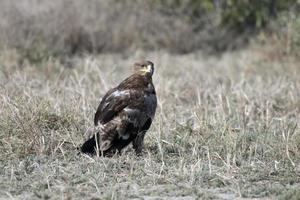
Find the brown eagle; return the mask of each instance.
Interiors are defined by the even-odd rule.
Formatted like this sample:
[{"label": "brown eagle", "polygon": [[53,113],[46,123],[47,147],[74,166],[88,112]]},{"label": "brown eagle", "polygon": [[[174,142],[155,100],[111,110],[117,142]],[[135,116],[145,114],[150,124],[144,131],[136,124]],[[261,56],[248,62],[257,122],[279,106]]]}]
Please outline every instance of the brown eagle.
[{"label": "brown eagle", "polygon": [[89,154],[96,154],[98,150],[99,155],[112,155],[118,152],[120,153],[122,149],[132,142],[134,148],[137,154],[141,154],[143,146],[143,142],[146,131],[149,129],[154,118],[157,105],[157,101],[155,89],[151,79],[154,72],[154,64],[149,61],[143,61],[134,64],[134,73],[123,81],[116,87],[107,92],[102,99],[95,114],[94,121],[97,131],[96,133],[81,146],[81,152]]}]

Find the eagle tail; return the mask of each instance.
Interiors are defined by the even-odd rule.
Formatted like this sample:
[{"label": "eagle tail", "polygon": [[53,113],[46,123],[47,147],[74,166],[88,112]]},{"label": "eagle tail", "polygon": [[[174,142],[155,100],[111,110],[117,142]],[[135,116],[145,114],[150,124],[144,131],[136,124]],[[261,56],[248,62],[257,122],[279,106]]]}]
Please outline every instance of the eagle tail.
[{"label": "eagle tail", "polygon": [[[84,142],[80,148],[80,150],[82,153],[94,155],[96,154],[96,150],[97,146],[96,141],[96,136],[94,133],[94,136],[85,142]],[[99,138],[99,133],[97,133],[97,138]]]},{"label": "eagle tail", "polygon": [[100,132],[95,133],[97,134],[93,134],[93,137],[92,137],[82,144],[83,145],[79,148],[82,153],[93,155],[97,154],[98,151],[99,155],[105,155],[105,157],[108,152],[111,152],[114,147],[112,147],[112,143],[111,140],[107,139],[103,141],[100,137]]}]

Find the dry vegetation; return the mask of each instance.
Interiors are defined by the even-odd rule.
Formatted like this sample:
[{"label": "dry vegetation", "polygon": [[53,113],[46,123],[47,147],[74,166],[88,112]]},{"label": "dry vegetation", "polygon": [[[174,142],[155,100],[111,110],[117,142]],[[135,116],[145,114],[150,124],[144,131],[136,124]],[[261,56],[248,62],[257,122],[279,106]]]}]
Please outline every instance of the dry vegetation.
[{"label": "dry vegetation", "polygon": [[[72,68],[64,67],[54,60],[49,60],[38,65],[26,64],[18,68],[16,52],[8,51],[1,56],[1,90],[0,107],[1,117],[0,126],[1,158],[0,195],[4,198],[69,198],[80,199],[101,198],[113,199],[181,196],[182,198],[191,199],[197,196],[204,198],[262,197],[269,196],[286,195],[299,186],[300,141],[299,116],[300,101],[298,67],[293,61],[275,62],[250,49],[236,53],[228,53],[219,58],[202,56],[198,53],[182,56],[173,56],[163,52],[135,54],[127,58],[117,55],[90,56],[74,59]],[[128,75],[131,63],[144,55],[155,62],[157,67],[154,81],[158,91],[159,105],[155,121],[146,138],[146,151],[143,157],[136,157],[130,147],[123,155],[112,158],[91,158],[78,154],[76,147],[83,142],[85,132],[92,127],[92,118],[99,99],[107,89],[113,86]]]},{"label": "dry vegetation", "polygon": [[[181,53],[187,53],[201,48],[208,52],[217,51],[243,45],[245,41],[241,37],[237,39],[236,35],[230,30],[220,26],[221,22],[221,14],[217,11],[211,12],[196,0],[195,6],[192,0],[182,1],[182,2],[174,0],[169,1],[159,0],[152,1],[130,0],[117,1],[115,0],[108,1],[100,0],[53,0],[49,1],[45,0],[38,1],[34,0],[22,0],[22,2],[10,1],[0,1],[0,44],[19,49],[21,53],[32,61],[38,61],[42,58],[50,56],[73,55],[87,52],[90,53],[102,53],[113,52],[122,53],[127,52],[127,54],[134,52],[139,49],[155,50],[162,49],[166,49],[170,52]],[[196,13],[192,13],[198,5],[200,7]],[[194,15],[198,17],[193,21]]]},{"label": "dry vegetation", "polygon": [[2,35],[0,42],[7,44],[13,47],[22,48],[23,52],[34,60],[41,56],[64,54],[71,54],[83,52],[121,52],[134,50],[138,48],[145,48],[150,49],[165,48],[176,51],[190,51],[195,49],[194,45],[199,43],[183,41],[184,38],[197,36],[193,32],[193,27],[186,23],[186,20],[178,16],[174,18],[172,15],[165,15],[161,13],[156,9],[153,9],[150,2],[142,1],[136,1],[133,7],[131,1],[121,1],[123,2],[94,0],[86,1],[82,0],[74,1],[63,1],[59,0],[47,1],[24,0],[21,4],[14,1],[4,1],[0,2],[1,17],[0,24]]},{"label": "dry vegetation", "polygon": [[[226,52],[218,56],[211,56],[198,52],[182,55],[171,54],[166,51],[152,51],[132,50],[133,54],[91,54],[69,57],[62,62],[62,58],[38,54],[37,59],[9,45],[1,49],[0,60],[0,199],[198,199],[242,199],[249,198],[298,199],[300,183],[300,73],[298,53],[300,37],[299,32],[299,20],[289,21],[282,20],[273,31],[260,34],[250,47],[233,52]],[[154,78],[159,102],[155,120],[145,139],[146,147],[143,157],[136,157],[130,146],[122,155],[111,158],[89,157],[78,153],[77,148],[85,139],[85,133],[93,129],[93,115],[101,97],[108,90],[130,74],[132,62],[144,57],[157,64]],[[48,46],[39,46],[33,50],[30,37],[16,36],[17,32],[28,25],[25,17],[25,25],[18,28],[9,26],[1,31],[16,29],[10,33],[17,43],[28,42],[32,55],[50,50]],[[42,34],[57,35],[64,28],[70,30],[68,26],[58,26],[58,21],[52,21],[46,16],[40,20],[50,26]],[[85,20],[89,21],[89,12],[83,10],[71,14],[76,22],[85,25]],[[1,1],[2,5],[27,8],[28,4],[12,4],[8,1]],[[19,14],[13,14],[11,9],[7,14],[0,12],[11,20],[16,20],[11,16],[21,19]],[[8,39],[9,34],[1,32],[2,40],[10,43]],[[59,1],[48,1],[47,8],[52,8]],[[42,22],[30,24],[43,31]],[[109,19],[98,17],[106,25],[113,23]],[[56,45],[62,45],[60,38],[53,37]],[[44,6],[26,10],[43,11]],[[103,9],[102,5],[90,13],[93,17],[97,9]],[[1,27],[6,22],[2,16]],[[118,41],[107,39],[113,44]],[[21,14],[30,14],[23,10]],[[66,19],[62,16],[62,23]]]}]

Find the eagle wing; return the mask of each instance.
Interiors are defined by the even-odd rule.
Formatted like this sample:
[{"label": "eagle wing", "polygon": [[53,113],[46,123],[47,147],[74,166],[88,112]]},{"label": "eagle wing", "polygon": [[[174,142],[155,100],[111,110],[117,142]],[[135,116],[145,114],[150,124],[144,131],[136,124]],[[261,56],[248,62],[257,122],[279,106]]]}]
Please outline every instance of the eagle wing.
[{"label": "eagle wing", "polygon": [[139,91],[127,89],[128,90],[120,90],[116,88],[115,88],[111,90],[103,97],[95,114],[94,120],[94,124],[97,125],[100,120],[100,124],[105,124],[111,120],[117,115],[126,107],[136,100],[137,99],[142,95]]}]

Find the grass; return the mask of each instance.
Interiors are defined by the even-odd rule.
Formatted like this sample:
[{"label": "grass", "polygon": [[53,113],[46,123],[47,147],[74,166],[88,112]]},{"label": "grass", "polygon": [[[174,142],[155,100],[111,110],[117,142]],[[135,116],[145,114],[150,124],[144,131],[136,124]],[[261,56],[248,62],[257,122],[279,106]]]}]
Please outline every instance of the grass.
[{"label": "grass", "polygon": [[[5,50],[0,57],[0,199],[197,199],[268,198],[297,199],[300,182],[300,131],[299,127],[300,107],[300,83],[298,61],[285,56],[280,59],[270,59],[267,48],[262,52],[257,46],[236,52],[226,53],[219,57],[205,56],[200,53],[195,53],[184,55],[173,55],[163,52],[139,52],[127,57],[115,54],[75,57],[66,65],[53,58],[48,59],[38,63],[20,62],[21,56],[15,51]],[[78,153],[76,148],[84,141],[86,132],[93,130],[93,116],[100,99],[108,89],[114,86],[130,74],[132,62],[144,57],[157,64],[154,79],[159,102],[155,120],[145,139],[145,151],[143,157],[136,157],[130,146],[122,155],[111,158],[91,157]]]},{"label": "grass", "polygon": [[[267,0],[263,3],[259,1],[254,3],[233,1],[189,0],[183,1],[171,0],[167,1],[161,0],[150,1],[130,0],[117,1],[93,0],[88,1],[80,0],[58,0],[46,1],[24,0],[20,3],[16,0],[10,1],[0,1],[0,50],[4,46],[18,49],[23,56],[28,58],[32,62],[38,62],[45,57],[68,55],[77,55],[88,52],[93,53],[125,53],[130,54],[140,49],[151,51],[162,49],[175,53],[190,53],[197,50],[201,50],[207,53],[221,53],[227,50],[237,49],[246,46],[248,40],[257,34],[261,28],[266,26],[284,11],[292,13],[297,17],[297,9],[299,5],[296,0],[279,0],[275,2]],[[283,28],[288,24],[284,21]]]},{"label": "grass", "polygon": [[[138,49],[145,49],[152,50],[164,48],[174,52],[190,52],[211,41],[210,36],[212,31],[208,32],[208,27],[216,29],[217,23],[213,17],[205,15],[192,23],[188,20],[192,15],[181,11],[180,7],[171,9],[167,6],[160,6],[159,1],[155,2],[135,1],[124,1],[120,2],[114,1],[93,0],[89,1],[79,0],[73,1],[63,0],[43,1],[25,0],[21,3],[14,1],[0,1],[0,47],[5,46],[16,48],[25,56],[33,62],[37,62],[42,58],[46,56],[55,56],[79,54],[86,52],[93,53],[122,52],[133,52]],[[192,36],[197,43],[185,39]],[[195,32],[196,27],[202,26],[203,30]]]}]

